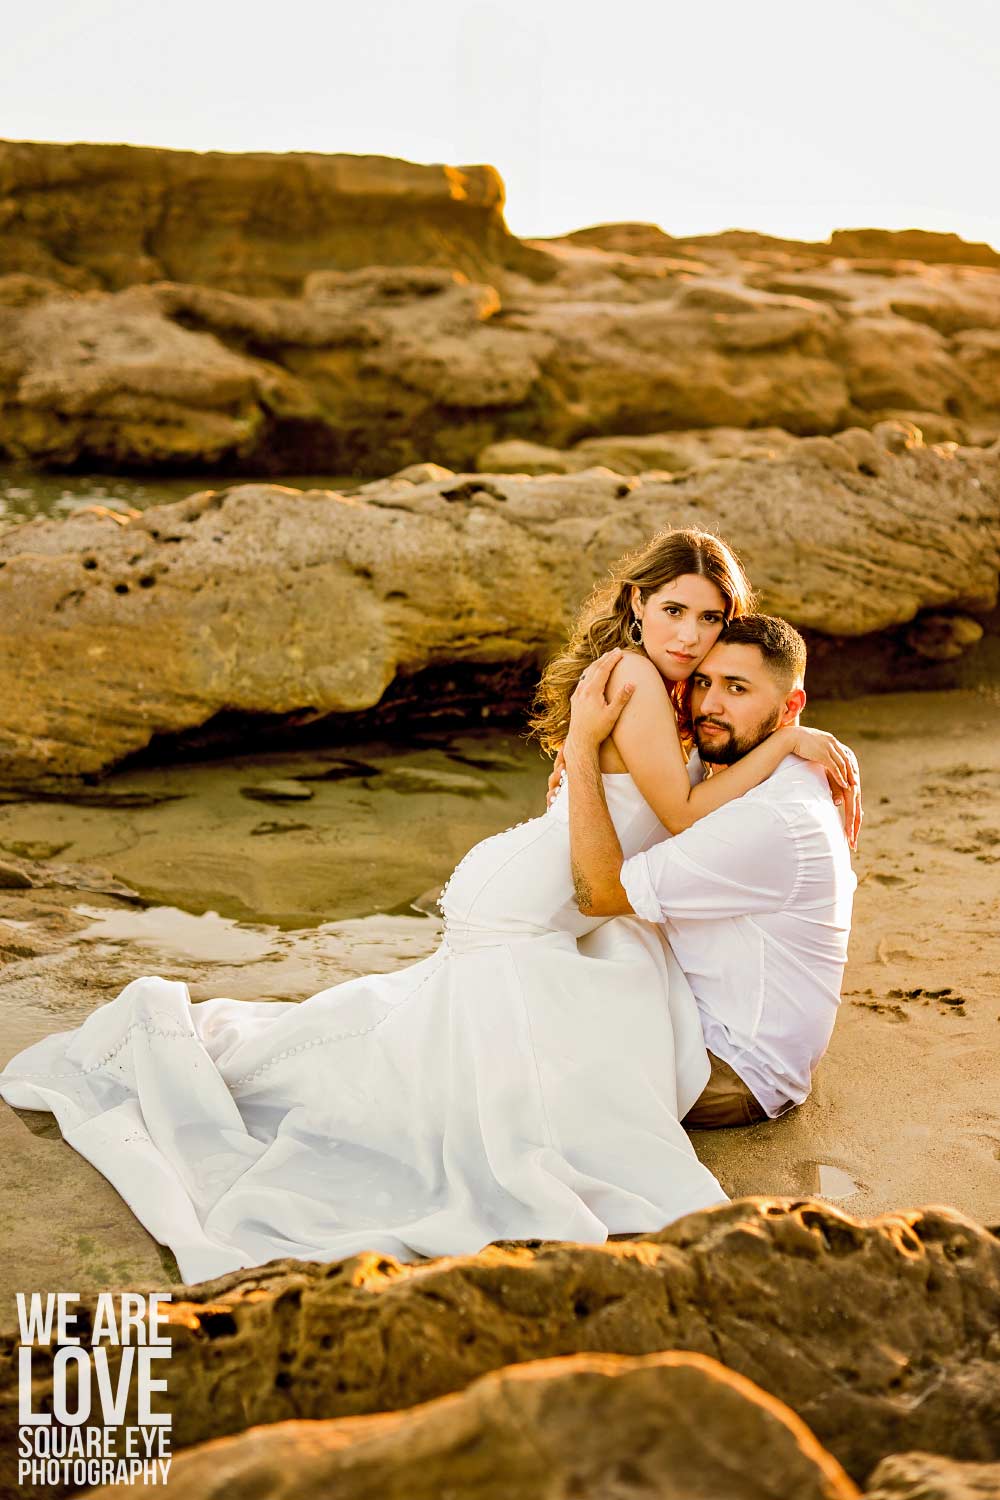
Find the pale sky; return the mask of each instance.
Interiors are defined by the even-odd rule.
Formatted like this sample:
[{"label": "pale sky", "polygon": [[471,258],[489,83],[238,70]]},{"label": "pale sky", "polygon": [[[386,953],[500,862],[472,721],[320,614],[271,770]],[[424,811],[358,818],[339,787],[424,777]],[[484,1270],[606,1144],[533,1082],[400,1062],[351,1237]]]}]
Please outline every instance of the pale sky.
[{"label": "pale sky", "polygon": [[186,149],[347,152],[456,164],[492,162],[507,183],[507,221],[518,235],[552,235],[599,222],[647,220],[678,236],[738,227],[798,238],[825,238],[832,228],[868,226],[949,230],[999,246],[1000,7],[995,0],[763,0],[600,0],[268,0],[176,0],[156,5],[137,0],[17,0],[5,9],[0,49],[0,138],[56,141],[118,141]]}]

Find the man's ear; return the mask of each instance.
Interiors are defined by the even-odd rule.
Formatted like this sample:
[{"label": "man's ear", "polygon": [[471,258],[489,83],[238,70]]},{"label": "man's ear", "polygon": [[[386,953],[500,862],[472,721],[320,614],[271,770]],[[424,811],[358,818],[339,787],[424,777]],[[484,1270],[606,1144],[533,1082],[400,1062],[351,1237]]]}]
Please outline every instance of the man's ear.
[{"label": "man's ear", "polygon": [[781,722],[783,726],[795,723],[805,706],[808,697],[803,687],[796,687],[786,697],[782,711]]}]

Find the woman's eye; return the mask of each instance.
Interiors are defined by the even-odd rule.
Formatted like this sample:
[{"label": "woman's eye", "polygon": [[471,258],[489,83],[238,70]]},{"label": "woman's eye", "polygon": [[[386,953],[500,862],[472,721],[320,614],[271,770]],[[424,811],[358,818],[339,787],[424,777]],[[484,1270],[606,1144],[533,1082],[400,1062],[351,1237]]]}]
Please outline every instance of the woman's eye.
[{"label": "woman's eye", "polygon": [[677,606],[673,605],[665,606],[665,611],[669,614],[676,615],[681,612]]}]

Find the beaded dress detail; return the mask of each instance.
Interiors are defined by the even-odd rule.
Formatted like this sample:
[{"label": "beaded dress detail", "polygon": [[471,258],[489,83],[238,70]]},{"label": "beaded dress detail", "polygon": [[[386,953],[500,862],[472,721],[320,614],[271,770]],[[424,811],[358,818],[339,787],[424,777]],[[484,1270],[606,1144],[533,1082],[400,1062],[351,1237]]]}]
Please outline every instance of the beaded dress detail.
[{"label": "beaded dress detail", "polygon": [[[481,842],[461,861],[440,895],[444,934],[436,953],[400,971],[348,980],[299,1002],[191,1001],[186,984],[157,977],[138,978],[75,1030],[47,1036],[15,1057],[0,1075],[0,1094],[14,1107],[53,1111],[66,1140],[108,1178],[151,1234],[174,1251],[185,1281],[198,1281],[284,1256],[329,1261],[369,1249],[407,1261],[424,1256],[473,1253],[497,1238],[545,1238],[600,1243],[612,1232],[656,1230],[681,1215],[726,1199],[717,1181],[698,1160],[679,1122],[707,1082],[709,1066],[694,998],[658,927],[634,917],[607,919],[582,917],[573,899],[569,857],[568,788],[564,780],[547,812]],[[628,775],[605,776],[608,803],[626,858],[667,835]]]}]

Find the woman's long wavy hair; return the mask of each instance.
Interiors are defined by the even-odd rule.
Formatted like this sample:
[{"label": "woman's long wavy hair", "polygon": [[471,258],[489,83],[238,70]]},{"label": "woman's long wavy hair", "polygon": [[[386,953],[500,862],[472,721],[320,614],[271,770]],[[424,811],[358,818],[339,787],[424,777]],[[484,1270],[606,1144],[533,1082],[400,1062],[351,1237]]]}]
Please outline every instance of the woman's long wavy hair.
[{"label": "woman's long wavy hair", "polygon": [[[631,634],[633,620],[632,589],[637,586],[643,599],[684,574],[707,578],[718,587],[724,599],[726,623],[754,609],[754,596],[741,562],[727,545],[712,533],[691,529],[675,529],[657,534],[642,549],[626,555],[613,567],[611,581],[597,586],[582,608],[565,647],[545,668],[535,698],[529,733],[553,756],[567,737],[570,715],[570,698],[585,667],[613,648],[639,650]],[[670,691],[683,737],[690,743],[690,719],[687,681],[673,684]]]}]

